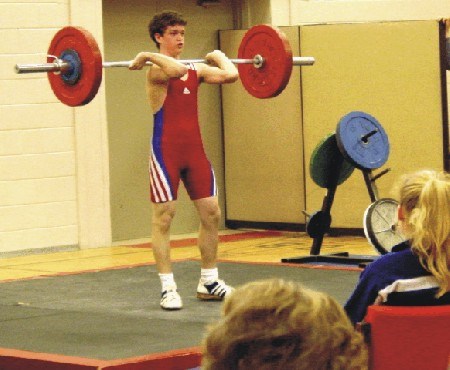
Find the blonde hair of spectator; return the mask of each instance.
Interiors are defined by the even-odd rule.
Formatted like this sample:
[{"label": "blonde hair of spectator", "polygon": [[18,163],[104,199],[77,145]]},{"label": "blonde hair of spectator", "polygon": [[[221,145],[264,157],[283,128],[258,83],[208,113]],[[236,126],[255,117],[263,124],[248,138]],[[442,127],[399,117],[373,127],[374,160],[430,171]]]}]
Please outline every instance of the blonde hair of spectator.
[{"label": "blonde hair of spectator", "polygon": [[414,253],[418,256],[423,267],[437,279],[439,286],[437,297],[441,296],[450,289],[450,273],[449,269],[450,261],[450,175],[444,171],[422,170],[402,176],[397,186],[398,197],[404,220],[400,224],[405,237],[411,240],[411,247]]}]

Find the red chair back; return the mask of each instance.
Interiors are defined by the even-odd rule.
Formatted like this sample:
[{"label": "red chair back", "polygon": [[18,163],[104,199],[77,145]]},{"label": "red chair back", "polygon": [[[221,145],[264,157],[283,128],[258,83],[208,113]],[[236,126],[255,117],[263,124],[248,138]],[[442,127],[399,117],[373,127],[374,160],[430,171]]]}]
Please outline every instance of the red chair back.
[{"label": "red chair back", "polygon": [[449,365],[450,347],[450,306],[417,306],[413,307],[373,305],[369,307],[365,320],[370,326],[369,342],[370,370],[445,370],[450,369]]}]

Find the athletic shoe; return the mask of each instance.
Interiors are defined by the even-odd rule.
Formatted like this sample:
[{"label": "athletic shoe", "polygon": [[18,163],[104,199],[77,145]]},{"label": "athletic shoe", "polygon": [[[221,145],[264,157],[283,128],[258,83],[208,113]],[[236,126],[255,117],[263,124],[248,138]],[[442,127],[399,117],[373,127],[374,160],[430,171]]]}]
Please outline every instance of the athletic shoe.
[{"label": "athletic shoe", "polygon": [[162,292],[161,296],[160,305],[163,309],[168,310],[178,310],[182,308],[183,307],[182,300],[180,296],[177,291],[176,287],[171,287],[166,290]]},{"label": "athletic shoe", "polygon": [[230,286],[226,285],[226,283],[222,280],[217,280],[210,284],[202,284],[200,281],[197,290],[197,298],[204,300],[222,300],[231,293],[235,289]]}]

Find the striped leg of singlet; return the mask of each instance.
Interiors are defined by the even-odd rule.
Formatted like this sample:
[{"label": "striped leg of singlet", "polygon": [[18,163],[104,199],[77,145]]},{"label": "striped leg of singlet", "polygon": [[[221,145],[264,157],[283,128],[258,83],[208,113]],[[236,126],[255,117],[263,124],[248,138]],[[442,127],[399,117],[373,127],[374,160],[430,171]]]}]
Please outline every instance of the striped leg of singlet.
[{"label": "striped leg of singlet", "polygon": [[150,162],[150,177],[151,187],[154,198],[156,202],[164,202],[174,200],[173,196],[167,171],[164,170],[164,166],[158,160],[152,148],[152,151],[149,162]]}]

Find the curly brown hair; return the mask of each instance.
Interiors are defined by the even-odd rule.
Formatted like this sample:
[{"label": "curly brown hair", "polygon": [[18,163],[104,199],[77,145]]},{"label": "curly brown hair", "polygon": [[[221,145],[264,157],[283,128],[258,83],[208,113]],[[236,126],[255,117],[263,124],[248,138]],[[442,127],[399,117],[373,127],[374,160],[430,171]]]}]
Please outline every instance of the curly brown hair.
[{"label": "curly brown hair", "polygon": [[148,30],[151,38],[155,43],[159,50],[159,43],[156,41],[155,36],[156,33],[162,35],[168,26],[182,25],[183,26],[187,25],[187,21],[183,18],[182,14],[178,13],[174,11],[163,11],[163,12],[156,14],[148,24]]},{"label": "curly brown hair", "polygon": [[227,370],[231,369],[244,370],[263,370],[267,369],[300,370],[351,370],[368,369],[367,349],[361,334],[355,330],[341,305],[329,295],[311,290],[297,283],[285,281],[281,279],[269,279],[248,283],[236,289],[224,302],[221,319],[209,326],[203,341],[202,370]]}]

